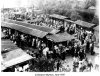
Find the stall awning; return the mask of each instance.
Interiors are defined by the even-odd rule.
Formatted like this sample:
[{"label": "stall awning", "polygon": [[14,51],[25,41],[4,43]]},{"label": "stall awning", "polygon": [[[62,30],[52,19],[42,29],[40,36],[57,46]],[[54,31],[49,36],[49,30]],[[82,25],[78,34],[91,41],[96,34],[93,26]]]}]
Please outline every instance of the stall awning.
[{"label": "stall awning", "polygon": [[[23,26],[30,27],[30,28],[39,30],[45,32],[52,33],[55,29],[48,27],[44,26],[40,26],[34,25],[27,23],[19,21],[10,20],[6,20],[6,22],[18,24]],[[57,31],[55,33],[59,32],[59,30],[55,30]]]},{"label": "stall awning", "polygon": [[3,65],[5,65],[5,67],[9,67],[20,63],[24,62],[33,58],[33,57],[27,54],[27,53],[20,49],[16,49],[16,50],[11,51],[7,53],[6,52],[6,56],[2,62]]},{"label": "stall awning", "polygon": [[95,25],[96,24],[89,23],[84,21],[78,20],[74,22],[76,23],[74,24],[76,24],[83,27],[90,28],[94,27]]},{"label": "stall awning", "polygon": [[51,35],[47,35],[47,37],[46,35],[47,39],[49,39],[55,42],[63,42],[69,40],[75,39],[75,37],[65,32],[66,33],[62,33]]},{"label": "stall awning", "polygon": [[1,38],[5,37],[5,35],[2,31],[1,34]]},{"label": "stall awning", "polygon": [[1,64],[1,71],[5,70],[6,69],[5,64],[4,66],[2,62],[3,60],[2,56],[0,56]]},{"label": "stall awning", "polygon": [[29,34],[33,36],[35,36],[41,38],[42,38],[48,34],[47,32],[39,31],[41,30],[34,29],[24,26],[17,24],[5,22],[3,22],[2,21],[1,26],[6,27],[17,30],[24,33]]},{"label": "stall awning", "polygon": [[99,31],[99,26],[97,26],[93,28],[95,31]]},{"label": "stall awning", "polygon": [[59,19],[63,20],[67,18],[69,18],[61,15],[55,14],[51,14],[53,15],[49,15],[49,17]]},{"label": "stall awning", "polygon": [[1,51],[5,50],[3,49],[8,49],[9,51],[14,50],[19,48],[10,40],[4,40],[6,39],[2,40],[1,41]]},{"label": "stall awning", "polygon": [[63,19],[67,22],[74,23],[74,21],[67,19]]},{"label": "stall awning", "polygon": [[1,71],[5,70],[6,68],[1,62]]}]

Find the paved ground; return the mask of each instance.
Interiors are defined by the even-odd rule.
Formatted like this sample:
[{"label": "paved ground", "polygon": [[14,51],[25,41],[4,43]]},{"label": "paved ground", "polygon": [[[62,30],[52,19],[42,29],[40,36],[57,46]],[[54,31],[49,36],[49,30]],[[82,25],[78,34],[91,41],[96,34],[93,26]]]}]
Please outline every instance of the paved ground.
[{"label": "paved ground", "polygon": [[[67,56],[65,60],[60,63],[62,63],[62,67],[66,68],[68,64],[70,68],[73,69],[73,57],[69,56]],[[92,60],[93,66],[96,62],[95,61],[95,57],[96,59],[99,55],[99,48],[97,47],[95,47],[94,50],[96,54],[94,55],[88,54],[86,55],[89,60]],[[95,70],[93,67],[92,71],[97,71],[99,70]],[[71,71],[72,71],[72,70],[71,69]]]},{"label": "paved ground", "polygon": [[[66,68],[68,64],[70,68],[73,69],[73,58],[71,56],[67,56],[65,60],[63,62],[62,60],[62,65],[65,69]],[[97,53],[93,56],[89,54],[87,54],[87,58],[92,60],[93,66],[95,63],[95,59],[99,54],[97,54]],[[71,69],[71,71],[72,71],[72,70]]]}]

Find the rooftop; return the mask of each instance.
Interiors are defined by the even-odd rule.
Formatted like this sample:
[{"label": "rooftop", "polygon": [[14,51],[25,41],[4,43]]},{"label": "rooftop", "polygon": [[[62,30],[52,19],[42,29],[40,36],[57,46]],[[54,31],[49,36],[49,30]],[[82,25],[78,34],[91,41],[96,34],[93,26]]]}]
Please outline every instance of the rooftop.
[{"label": "rooftop", "polygon": [[49,17],[60,19],[62,20],[68,18],[65,16],[60,15],[56,14],[51,14],[53,15],[49,15]]},{"label": "rooftop", "polygon": [[90,28],[94,26],[95,24],[90,23],[80,20],[78,20],[74,22],[77,23],[75,24],[85,27]]}]

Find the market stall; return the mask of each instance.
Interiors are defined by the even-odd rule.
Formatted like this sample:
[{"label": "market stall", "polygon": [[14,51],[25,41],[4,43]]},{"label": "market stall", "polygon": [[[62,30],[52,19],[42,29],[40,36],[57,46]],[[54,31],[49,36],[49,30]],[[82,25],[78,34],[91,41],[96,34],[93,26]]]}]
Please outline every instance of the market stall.
[{"label": "market stall", "polygon": [[75,39],[75,37],[74,36],[69,34],[66,32],[62,33],[60,33],[52,35],[47,35],[47,37],[46,35],[47,39],[51,39],[53,41],[57,43],[58,42],[63,42],[69,40]]},{"label": "market stall", "polygon": [[[33,36],[40,37],[38,38],[42,38],[49,33],[42,31],[35,29],[34,29],[24,26],[17,24],[5,22],[2,22],[1,25],[3,27],[5,27],[17,30],[24,33],[29,34]],[[23,29],[23,30],[22,31],[22,29]]]},{"label": "market stall", "polygon": [[97,25],[90,23],[80,20],[78,20],[74,22],[76,24],[78,28],[84,28],[89,30],[93,30],[93,26],[94,27]]},{"label": "market stall", "polygon": [[53,34],[57,33],[58,32],[60,31],[49,27],[44,26],[46,27],[42,26],[39,26],[27,23],[18,21],[10,20],[6,20],[6,22],[11,23],[17,24],[20,25],[34,29],[41,30],[39,31],[47,32]]},{"label": "market stall", "polygon": [[8,67],[13,67],[13,66],[24,62],[32,59],[33,57],[27,54],[27,53],[20,49],[16,49],[16,50],[11,51],[5,54],[5,57],[3,59],[2,64],[5,65],[6,68],[4,69],[10,68]]}]

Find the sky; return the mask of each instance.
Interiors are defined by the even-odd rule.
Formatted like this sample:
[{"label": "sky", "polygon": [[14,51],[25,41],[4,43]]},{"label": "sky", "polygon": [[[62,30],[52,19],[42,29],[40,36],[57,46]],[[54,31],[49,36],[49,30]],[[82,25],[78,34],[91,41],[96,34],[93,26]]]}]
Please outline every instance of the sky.
[{"label": "sky", "polygon": [[7,8],[20,7],[28,7],[33,4],[36,6],[38,5],[38,1],[40,0],[2,0],[1,7]]},{"label": "sky", "polygon": [[[41,0],[2,0],[0,1],[1,4],[0,4],[1,8],[13,8],[13,7],[29,7],[33,5],[35,6],[38,6],[38,4]],[[42,0],[42,1],[53,1],[53,0]],[[78,0],[78,1],[85,1],[85,0]],[[64,0],[58,0],[58,1],[64,1]],[[99,4],[96,4],[99,5]],[[98,6],[97,7],[98,8]],[[98,3],[98,2],[97,2]],[[98,10],[97,11],[98,11]]]},{"label": "sky", "polygon": [[[0,2],[1,2],[1,7],[4,7],[4,8],[13,8],[13,7],[29,7],[30,5],[34,4],[34,6],[37,6],[40,0],[1,0]],[[53,0],[48,0],[48,1],[53,1]],[[83,0],[81,0],[82,2]],[[43,0],[42,1],[43,1]],[[46,0],[45,0],[46,1]],[[62,1],[62,0],[61,0]],[[2,2],[1,1],[2,1]]]}]

